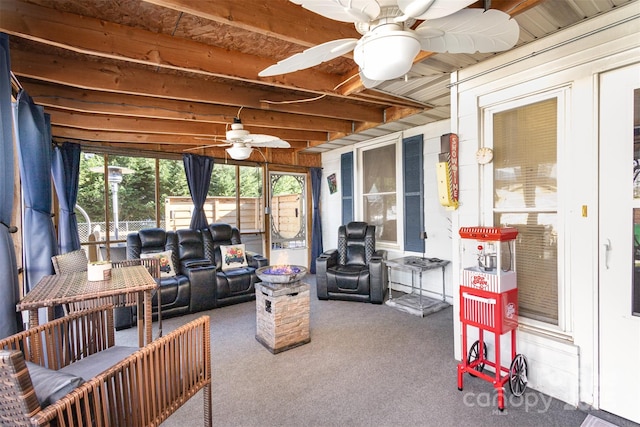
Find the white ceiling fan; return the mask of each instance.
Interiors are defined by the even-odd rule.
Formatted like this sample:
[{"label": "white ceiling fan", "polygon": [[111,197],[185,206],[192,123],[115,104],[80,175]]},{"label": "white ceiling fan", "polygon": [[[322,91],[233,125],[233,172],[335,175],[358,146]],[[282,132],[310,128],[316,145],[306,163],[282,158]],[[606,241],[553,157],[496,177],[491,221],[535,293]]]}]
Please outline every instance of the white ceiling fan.
[{"label": "white ceiling fan", "polygon": [[[519,26],[508,14],[494,9],[467,9],[476,0],[290,0],[306,9],[333,20],[354,23],[357,31],[364,36],[359,39],[349,38],[326,42],[284,59],[260,72],[259,76],[263,77],[288,73],[312,67],[343,55],[354,50],[354,59],[360,69],[360,77],[365,87],[374,87],[383,81],[401,77],[410,71],[414,59],[421,50],[439,53],[484,53],[508,50],[517,43],[519,36]],[[414,29],[411,28],[418,20],[425,20]]]},{"label": "white ceiling fan", "polygon": [[251,134],[247,129],[246,131],[239,117],[235,117],[230,127],[226,132],[226,139],[220,141],[220,143],[196,147],[188,150],[202,149],[212,147],[227,147],[226,151],[232,159],[239,160],[245,160],[250,156],[254,148],[262,147],[273,148],[291,148],[289,143],[275,136],[260,134]]}]

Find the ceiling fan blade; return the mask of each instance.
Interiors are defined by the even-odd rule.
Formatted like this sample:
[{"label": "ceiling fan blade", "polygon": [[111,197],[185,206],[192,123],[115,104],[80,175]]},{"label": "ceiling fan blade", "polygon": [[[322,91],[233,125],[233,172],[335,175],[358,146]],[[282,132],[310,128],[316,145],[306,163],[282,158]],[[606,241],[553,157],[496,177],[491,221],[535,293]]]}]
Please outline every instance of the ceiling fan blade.
[{"label": "ceiling fan blade", "polygon": [[348,38],[330,41],[310,48],[304,51],[287,58],[261,71],[258,75],[264,77],[289,73],[308,68],[333,59],[343,55],[354,49],[358,39],[352,38]]},{"label": "ceiling fan blade", "polygon": [[478,52],[485,53],[502,51],[510,49],[517,43],[519,36],[519,24],[506,13],[493,9],[485,11],[481,9],[464,9],[445,18],[427,21],[418,26],[415,31],[420,41],[422,50],[440,53],[473,53]]},{"label": "ceiling fan blade", "polygon": [[379,3],[375,0],[289,0],[292,2],[301,6],[306,9],[330,19],[338,21],[354,23],[359,22],[368,22],[377,18],[381,10]]},{"label": "ceiling fan blade", "polygon": [[[184,151],[191,151],[196,150],[209,148],[216,147],[228,147],[231,145],[229,144],[211,144],[209,145],[203,145],[182,150]],[[199,139],[201,138],[196,138]]]},{"label": "ceiling fan blade", "polygon": [[[226,140],[222,137],[194,137],[194,139],[208,141],[213,141],[214,143],[218,142],[217,146],[223,146],[229,145]],[[210,145],[212,146],[216,146],[217,145]]]},{"label": "ceiling fan blade", "polygon": [[284,148],[290,148],[290,144],[283,140],[274,136],[261,134],[250,134],[248,138],[245,142],[247,144],[254,147]]},{"label": "ceiling fan blade", "polygon": [[403,13],[408,17],[423,20],[429,20],[441,18],[452,14],[474,3],[477,0],[397,0],[398,6]]}]

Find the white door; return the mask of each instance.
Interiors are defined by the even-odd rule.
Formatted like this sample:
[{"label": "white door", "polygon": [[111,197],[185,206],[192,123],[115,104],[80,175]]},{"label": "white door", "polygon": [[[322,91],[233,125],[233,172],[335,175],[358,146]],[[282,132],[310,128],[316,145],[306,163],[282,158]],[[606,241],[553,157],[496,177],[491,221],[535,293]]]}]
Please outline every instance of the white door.
[{"label": "white door", "polygon": [[271,246],[269,261],[271,265],[280,265],[287,264],[308,267],[308,242],[306,196],[306,174],[278,172],[269,172],[271,202],[270,211],[270,240]]},{"label": "white door", "polygon": [[640,63],[600,75],[600,221],[599,303],[600,375],[600,409],[640,423],[640,370],[637,365],[640,360],[640,133]]}]

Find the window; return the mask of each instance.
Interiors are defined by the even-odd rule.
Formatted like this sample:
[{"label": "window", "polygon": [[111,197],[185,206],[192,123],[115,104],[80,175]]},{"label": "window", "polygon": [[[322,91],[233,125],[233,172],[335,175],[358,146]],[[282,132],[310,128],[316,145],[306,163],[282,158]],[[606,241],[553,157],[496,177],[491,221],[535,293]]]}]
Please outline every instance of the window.
[{"label": "window", "polygon": [[263,194],[263,172],[262,167],[254,166],[239,166],[240,180],[239,194],[240,198],[239,205],[241,229],[243,233],[261,233],[265,230],[264,223],[264,208],[265,204]]},{"label": "window", "polygon": [[238,212],[236,204],[237,186],[237,166],[228,164],[214,164],[205,210],[208,218],[212,218],[214,222],[226,223],[239,228],[238,219]]},{"label": "window", "polygon": [[[118,155],[110,155],[82,152],[80,164],[79,189],[76,209],[78,213],[78,226],[81,243],[88,245],[89,258],[118,260],[126,257],[124,242],[129,232],[157,226],[173,229],[189,226],[191,209],[187,208],[182,218],[177,210],[171,210],[176,206],[169,201],[173,199],[187,200],[190,206],[191,201],[182,162],[178,160],[159,160],[156,167],[156,159]],[[156,171],[158,167],[160,196],[156,198]],[[105,161],[108,165],[105,176]]]},{"label": "window", "polygon": [[182,160],[166,159],[159,159],[158,163],[159,167],[159,195],[160,217],[159,226],[168,230],[175,230],[190,227],[193,205],[184,170],[184,164]]},{"label": "window", "polygon": [[361,152],[362,166],[361,170],[362,176],[362,212],[363,221],[376,226],[376,242],[397,245],[398,241],[397,229],[398,225],[397,199],[396,194],[403,192],[397,188],[396,159],[397,141],[395,140],[390,143],[374,146],[370,148],[363,148]]},{"label": "window", "polygon": [[516,244],[516,262],[518,278],[519,315],[552,325],[559,325],[559,314],[558,233],[558,162],[557,158],[559,110],[559,98],[555,97],[493,113],[486,122],[492,130],[494,154],[493,167],[493,218],[495,226],[514,226],[519,232]]},{"label": "window", "polygon": [[[350,170],[359,178],[352,180],[358,183],[354,197],[342,197],[343,224],[345,213],[357,212],[353,220],[363,221],[376,226],[376,244],[390,249],[420,252],[424,251],[424,242],[420,236],[424,226],[424,171],[423,138],[422,134],[402,139],[398,133],[398,137],[366,142],[357,148],[357,163],[352,162],[352,156],[341,155],[342,192],[350,190],[347,184],[351,183]],[[356,202],[352,208],[352,200]],[[349,175],[346,181],[344,175]]]},{"label": "window", "polygon": [[[161,159],[83,152],[81,156],[78,198],[76,208],[81,243],[87,247],[90,259],[105,259],[118,260],[126,257],[125,244],[127,234],[144,228],[157,227],[173,230],[189,228],[193,206],[186,178],[182,159]],[[204,208],[209,222],[225,222],[238,227],[253,250],[263,252],[264,212],[262,166],[243,166],[216,164],[213,170],[209,194]],[[105,161],[109,165],[105,176]]]}]

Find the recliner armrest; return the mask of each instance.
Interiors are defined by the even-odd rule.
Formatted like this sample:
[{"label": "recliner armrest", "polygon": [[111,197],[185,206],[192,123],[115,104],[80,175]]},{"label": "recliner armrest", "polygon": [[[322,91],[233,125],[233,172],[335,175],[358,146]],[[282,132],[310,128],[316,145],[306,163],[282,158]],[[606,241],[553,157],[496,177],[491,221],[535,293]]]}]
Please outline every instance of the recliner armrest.
[{"label": "recliner armrest", "polygon": [[316,259],[316,272],[317,294],[318,298],[322,300],[328,299],[327,269],[336,265],[338,261],[338,253],[336,249],[332,249],[324,252]]},{"label": "recliner armrest", "polygon": [[260,268],[268,265],[269,263],[268,258],[267,258],[260,254],[253,252],[246,251],[247,262],[249,266],[256,268]]},{"label": "recliner armrest", "polygon": [[384,300],[388,286],[387,273],[387,269],[385,261],[387,258],[387,250],[377,250],[372,257],[369,263],[370,281],[370,298],[372,303],[381,304],[385,301]]},{"label": "recliner armrest", "polygon": [[329,267],[335,265],[337,262],[338,257],[338,253],[337,249],[331,249],[324,252],[317,258],[316,262],[318,262],[318,260],[325,260]]},{"label": "recliner armrest", "polygon": [[181,270],[186,274],[187,274],[185,270],[187,269],[199,267],[204,267],[213,266],[213,264],[207,259],[188,259],[181,261]]},{"label": "recliner armrest", "polygon": [[372,261],[373,259],[377,259],[386,260],[387,258],[387,251],[385,250],[376,250],[373,255],[372,257]]},{"label": "recliner armrest", "polygon": [[196,265],[185,268],[183,262],[183,273],[188,277],[190,284],[190,296],[189,311],[191,313],[215,308],[217,304],[216,293],[216,267],[210,263],[205,265]]}]

